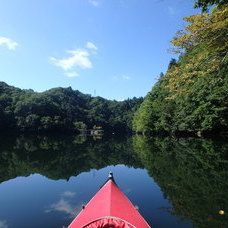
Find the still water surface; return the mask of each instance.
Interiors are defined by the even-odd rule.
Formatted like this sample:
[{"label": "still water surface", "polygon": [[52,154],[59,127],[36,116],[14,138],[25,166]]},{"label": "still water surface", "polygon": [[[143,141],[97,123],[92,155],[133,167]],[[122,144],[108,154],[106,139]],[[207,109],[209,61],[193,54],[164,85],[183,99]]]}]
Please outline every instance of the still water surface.
[{"label": "still water surface", "polygon": [[[183,139],[165,138],[149,138],[138,136],[128,138],[96,139],[80,137],[49,137],[45,136],[33,137],[18,136],[9,138],[2,138],[0,145],[0,228],[61,228],[68,225],[80,210],[82,205],[87,203],[105,181],[109,171],[113,171],[117,183],[120,188],[134,204],[138,206],[140,212],[152,227],[157,228],[173,227],[188,228],[192,227],[201,228],[226,228],[228,223],[227,215],[228,209],[228,175],[227,156],[228,144],[224,141],[216,141],[205,139],[188,138]],[[220,210],[225,211],[224,215],[219,214]]]}]

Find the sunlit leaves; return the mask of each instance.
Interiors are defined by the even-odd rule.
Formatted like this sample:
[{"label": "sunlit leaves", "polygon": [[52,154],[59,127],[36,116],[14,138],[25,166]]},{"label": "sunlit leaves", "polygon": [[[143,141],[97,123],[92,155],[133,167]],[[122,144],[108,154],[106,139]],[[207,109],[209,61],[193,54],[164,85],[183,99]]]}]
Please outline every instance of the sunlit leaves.
[{"label": "sunlit leaves", "polygon": [[172,42],[175,48],[173,53],[181,53],[178,62],[171,60],[167,73],[163,76],[153,88],[137,112],[134,119],[134,129],[138,131],[149,132],[153,131],[164,132],[186,132],[190,133],[199,131],[210,132],[216,131],[218,132],[227,131],[228,127],[228,77],[227,73],[228,59],[228,7],[226,8],[214,9],[211,14],[206,13],[190,16],[183,19],[189,23],[183,30],[178,31]]},{"label": "sunlit leaves", "polygon": [[167,86],[171,92],[181,93],[187,91],[188,84],[194,83],[195,78],[217,72],[226,63],[228,58],[227,54],[228,46],[228,6],[219,10],[214,10],[211,14],[205,13],[195,15],[184,18],[189,24],[183,30],[179,31],[171,42],[176,48],[173,53],[183,52],[179,62],[178,66],[176,66],[166,74],[166,78],[169,82]]},{"label": "sunlit leaves", "polygon": [[202,11],[207,11],[209,6],[216,4],[217,4],[218,7],[221,7],[227,5],[227,0],[195,0],[195,8],[202,8]]}]

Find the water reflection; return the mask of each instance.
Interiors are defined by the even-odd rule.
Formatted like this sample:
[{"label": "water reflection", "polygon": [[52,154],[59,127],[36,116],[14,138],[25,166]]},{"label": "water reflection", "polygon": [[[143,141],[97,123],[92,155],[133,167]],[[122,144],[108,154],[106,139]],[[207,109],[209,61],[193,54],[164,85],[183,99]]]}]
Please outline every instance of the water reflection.
[{"label": "water reflection", "polygon": [[0,220],[0,228],[8,228],[7,222],[4,220]]},{"label": "water reflection", "polygon": [[77,194],[75,192],[67,191],[65,191],[62,195],[62,196],[69,197],[73,197]]},{"label": "water reflection", "polygon": [[225,227],[228,223],[227,216],[222,216],[218,214],[219,210],[227,211],[228,207],[228,168],[227,155],[228,143],[221,141],[215,141],[207,139],[185,138],[178,139],[174,138],[156,138],[134,137],[133,143],[142,163],[149,173],[159,185],[163,191],[164,195],[172,204],[172,208],[164,208],[171,213],[177,216],[182,220],[191,219],[196,227],[204,228],[209,227]]},{"label": "water reflection", "polygon": [[51,204],[49,208],[45,210],[46,213],[55,212],[57,211],[66,213],[67,214],[69,218],[74,218],[79,211],[80,211],[81,207],[79,205],[78,209],[79,210],[75,209],[75,205],[71,205],[71,203],[65,199],[60,199],[57,203]]},{"label": "water reflection", "polygon": [[[72,199],[76,196],[76,192],[68,191],[66,191],[61,194],[61,198],[56,203],[52,203],[45,211],[46,213],[57,212],[62,212],[67,215],[67,218],[72,219],[80,212],[82,203],[81,205],[81,202],[78,206],[73,203],[72,204]],[[73,201],[74,203],[74,200]]]},{"label": "water reflection", "polygon": [[18,176],[27,176],[34,173],[38,173],[49,178],[54,180],[63,179],[68,179],[72,176],[76,176],[82,172],[88,171],[92,169],[100,169],[109,165],[126,164],[124,165],[135,167],[142,167],[142,165],[136,156],[134,156],[132,146],[132,139],[127,139],[94,140],[89,138],[85,144],[85,137],[76,136],[72,137],[46,137],[48,136],[31,137],[19,136],[21,137],[3,139],[0,143],[0,183]]},{"label": "water reflection", "polygon": [[[155,180],[161,189],[163,195],[171,204],[167,206],[160,202],[159,211],[151,215],[151,209],[144,213],[148,217],[152,217],[152,222],[154,227],[177,227],[172,223],[164,223],[163,218],[167,212],[171,216],[178,217],[180,221],[187,221],[191,220],[194,226],[198,228],[224,228],[228,223],[228,217],[226,212],[228,211],[228,164],[227,159],[228,143],[223,141],[215,141],[207,139],[185,138],[149,138],[142,136],[135,136],[131,138],[116,138],[96,140],[79,136],[54,137],[46,136],[40,136],[30,137],[20,136],[13,138],[5,138],[0,140],[0,183],[14,178],[20,176],[28,176],[31,174],[38,173],[53,180],[63,179],[68,180],[72,177],[94,169],[99,170],[104,167],[121,164],[126,165],[123,167],[145,168],[150,176]],[[77,192],[72,191],[72,189],[66,188],[53,201],[49,201],[45,208],[45,213],[52,214],[56,212],[60,212],[71,218],[80,211],[82,203],[86,203],[79,199],[85,192],[79,196]],[[140,197],[139,202],[147,199],[145,195],[134,195],[134,189],[125,186],[124,193],[132,197],[132,201],[136,197]],[[0,222],[0,228],[7,228],[8,224],[3,218]],[[156,197],[155,192],[151,191],[150,192],[145,190],[156,203]],[[137,188],[140,184],[140,178],[139,177],[134,184]],[[140,206],[146,210],[150,206],[141,203]],[[156,217],[156,213],[160,213],[161,217]],[[130,176],[126,178],[135,178]]]}]

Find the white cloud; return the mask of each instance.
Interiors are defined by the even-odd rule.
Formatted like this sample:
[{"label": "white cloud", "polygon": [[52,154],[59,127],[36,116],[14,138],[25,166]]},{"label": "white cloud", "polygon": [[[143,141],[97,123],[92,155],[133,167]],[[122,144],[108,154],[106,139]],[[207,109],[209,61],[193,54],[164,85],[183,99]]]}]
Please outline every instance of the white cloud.
[{"label": "white cloud", "polygon": [[99,6],[99,1],[97,0],[89,0],[89,3],[94,6],[97,7]]},{"label": "white cloud", "polygon": [[122,75],[122,79],[125,80],[130,80],[132,78],[130,76],[126,75]]},{"label": "white cloud", "polygon": [[132,79],[129,75],[123,74],[124,75],[114,76],[110,79],[113,81],[120,81],[118,82],[125,80],[123,81],[128,81]]},{"label": "white cloud", "polygon": [[63,199],[60,199],[58,202],[50,205],[49,209],[45,210],[46,213],[55,212],[53,211],[63,212],[69,215],[70,218],[74,218],[81,210],[81,207],[80,206],[74,207],[67,201]]},{"label": "white cloud", "polygon": [[91,68],[93,67],[92,63],[89,58],[90,57],[90,53],[89,52],[85,50],[78,49],[76,50],[71,50],[66,52],[72,55],[71,56],[67,58],[63,59],[57,59],[54,57],[50,57],[51,62],[55,65],[62,68],[65,71],[73,69],[74,67],[85,68]]},{"label": "white cloud", "polygon": [[44,212],[48,213],[54,211],[64,212],[69,215],[71,216],[69,217],[75,217],[76,214],[74,209],[70,204],[69,202],[63,199],[61,199],[56,203],[49,206],[51,207]]},{"label": "white cloud", "polygon": [[98,48],[97,47],[94,43],[88,41],[86,44],[86,46],[87,50],[83,49],[79,49],[71,50],[67,51],[68,54],[70,54],[70,56],[65,58],[59,59],[58,59],[54,57],[49,57],[49,59],[51,62],[53,64],[58,67],[62,68],[65,72],[64,75],[67,77],[77,77],[80,75],[76,72],[78,68],[84,69],[88,69],[93,67],[93,65],[91,61],[91,57],[92,55],[96,55],[97,53]]},{"label": "white cloud", "polygon": [[1,45],[5,44],[9,50],[15,50],[18,45],[18,43],[14,41],[9,38],[4,37],[0,37],[0,45]]},{"label": "white cloud", "polygon": [[95,44],[91,42],[87,42],[86,46],[88,49],[92,49],[96,51],[98,50],[98,49]]},{"label": "white cloud", "polygon": [[168,11],[170,15],[174,15],[175,13],[175,12],[174,8],[173,8],[169,6],[168,9]]},{"label": "white cloud", "polygon": [[0,228],[8,228],[7,222],[4,220],[0,220]]},{"label": "white cloud", "polygon": [[111,78],[110,76],[110,80],[114,81],[118,81],[120,79],[116,76],[112,76]]},{"label": "white cloud", "polygon": [[66,191],[61,195],[67,197],[72,197],[76,195],[76,193],[74,192],[68,191]]},{"label": "white cloud", "polygon": [[79,74],[76,72],[66,72],[64,75],[68,77],[79,77]]}]

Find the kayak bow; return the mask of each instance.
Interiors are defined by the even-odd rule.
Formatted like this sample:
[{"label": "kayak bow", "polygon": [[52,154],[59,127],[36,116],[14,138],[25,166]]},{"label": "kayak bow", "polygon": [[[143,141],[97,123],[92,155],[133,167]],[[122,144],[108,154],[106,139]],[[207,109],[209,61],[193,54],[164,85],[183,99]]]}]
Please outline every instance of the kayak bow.
[{"label": "kayak bow", "polygon": [[72,222],[68,228],[105,228],[103,227],[110,228],[150,228],[150,227],[134,206],[132,204],[129,200],[118,187],[115,182],[111,172],[107,181],[89,202]]}]

